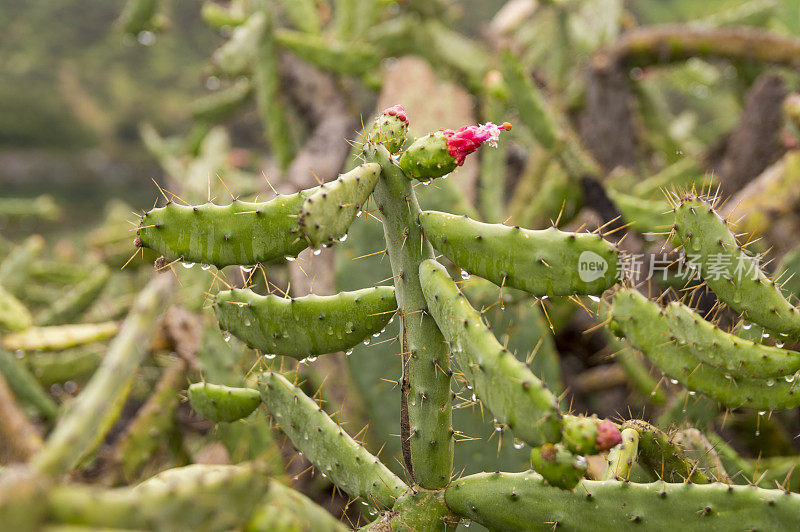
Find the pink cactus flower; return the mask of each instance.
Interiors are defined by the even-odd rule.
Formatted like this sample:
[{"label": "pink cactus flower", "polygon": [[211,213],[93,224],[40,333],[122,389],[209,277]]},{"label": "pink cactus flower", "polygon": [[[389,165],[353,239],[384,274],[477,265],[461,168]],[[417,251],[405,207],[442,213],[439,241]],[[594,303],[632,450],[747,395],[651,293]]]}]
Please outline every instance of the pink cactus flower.
[{"label": "pink cactus flower", "polygon": [[406,111],[402,105],[398,104],[384,110],[383,113],[391,116],[395,116],[402,121],[408,123],[408,119]]},{"label": "pink cactus flower", "polygon": [[621,443],[622,437],[618,428],[610,420],[605,420],[599,423],[597,428],[598,432],[596,439],[598,450],[605,451],[610,449]]},{"label": "pink cactus flower", "polygon": [[455,159],[457,165],[461,166],[468,155],[477,150],[480,145],[485,142],[491,146],[496,148],[500,130],[511,130],[511,123],[506,122],[499,126],[489,122],[488,123],[476,126],[464,126],[455,131],[447,129],[443,131],[446,141],[449,154]]}]

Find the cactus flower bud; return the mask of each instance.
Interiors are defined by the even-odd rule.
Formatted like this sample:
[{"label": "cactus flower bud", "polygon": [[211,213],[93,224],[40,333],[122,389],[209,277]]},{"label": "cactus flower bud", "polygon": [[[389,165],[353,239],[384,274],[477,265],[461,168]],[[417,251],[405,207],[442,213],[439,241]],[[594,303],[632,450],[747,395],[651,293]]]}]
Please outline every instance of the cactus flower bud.
[{"label": "cactus flower bud", "polygon": [[403,106],[399,104],[388,108],[375,118],[372,130],[371,139],[384,145],[391,154],[397,153],[405,142],[407,130],[409,125],[407,114]]},{"label": "cactus flower bud", "polygon": [[621,433],[614,423],[608,420],[604,420],[598,424],[596,441],[597,449],[602,452],[610,449],[622,442],[622,438]]},{"label": "cactus flower bud", "polygon": [[420,180],[427,180],[443,176],[451,172],[464,163],[466,156],[474,152],[484,143],[496,148],[500,130],[511,130],[511,124],[506,122],[499,126],[490,122],[482,125],[463,126],[457,130],[442,130],[417,139],[403,154],[398,162],[400,166],[408,176]]}]

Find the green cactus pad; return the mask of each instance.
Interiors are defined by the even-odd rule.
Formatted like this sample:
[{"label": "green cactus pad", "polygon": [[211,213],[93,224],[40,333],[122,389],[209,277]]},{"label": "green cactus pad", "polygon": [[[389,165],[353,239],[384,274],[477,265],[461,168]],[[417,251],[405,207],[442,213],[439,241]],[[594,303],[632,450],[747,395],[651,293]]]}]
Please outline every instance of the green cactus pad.
[{"label": "green cactus pad", "polygon": [[740,248],[727,222],[718,215],[709,204],[699,199],[692,197],[683,201],[675,210],[674,243],[683,246],[687,256],[696,255],[703,278],[719,299],[737,312],[741,313],[744,319],[757,323],[776,332],[790,334],[795,337],[800,336],[800,310],[792,306],[783,296],[777,285],[763,274],[756,259]]},{"label": "green cactus pad", "polygon": [[232,422],[249,416],[259,405],[261,401],[259,392],[253,389],[232,387],[221,385],[203,383],[190,384],[188,391],[188,397],[193,409],[203,417],[215,423],[224,422]]},{"label": "green cactus pad", "polygon": [[341,74],[360,75],[366,74],[377,68],[380,62],[380,57],[371,46],[354,41],[348,42],[338,41],[307,33],[282,28],[275,31],[275,42],[290,51],[302,59],[318,67]]},{"label": "green cactus pad", "polygon": [[600,522],[611,530],[674,530],[703,532],[709,530],[791,530],[800,518],[800,495],[782,491],[723,484],[696,485],[688,483],[666,483],[661,481],[645,484],[614,481],[582,481],[574,491],[554,490],[537,473],[520,473],[483,473],[462,478],[452,483],[445,492],[446,503],[455,512],[478,522],[492,530],[517,531],[552,531],[554,527],[565,530],[585,530]]},{"label": "green cactus pad", "polygon": [[169,298],[172,280],[164,275],[153,279],[138,295],[118,334],[111,343],[101,364],[79,396],[71,402],[48,437],[42,450],[36,457],[32,465],[37,471],[54,476],[66,474],[85,456],[101,443],[121,412],[136,374],[137,369],[148,348],[150,336],[154,333],[156,321]]},{"label": "green cactus pad", "polygon": [[538,447],[534,447],[531,452],[531,460],[533,469],[543,477],[549,485],[565,490],[572,490],[586,474],[587,462],[584,457],[575,455],[570,452],[561,444],[548,444]]},{"label": "green cactus pad", "polygon": [[270,482],[268,493],[259,504],[252,517],[245,528],[246,532],[296,532],[306,531],[323,532],[347,532],[351,530],[338,520],[327,510],[319,505],[303,494],[274,480]]},{"label": "green cactus pad", "polygon": [[536,296],[550,296],[578,294],[600,294],[617,282],[618,254],[614,246],[596,234],[567,233],[554,228],[543,230],[529,230],[497,224],[485,224],[466,217],[427,210],[420,215],[420,222],[427,237],[433,246],[463,269],[500,285],[524,290]]},{"label": "green cactus pad", "polygon": [[338,177],[335,181],[324,184],[306,198],[303,204],[298,222],[302,232],[314,247],[324,244],[332,243],[346,234],[348,229],[374,189],[380,172],[380,165],[373,163],[365,163]]},{"label": "green cactus pad", "polygon": [[[427,311],[427,304],[420,283],[418,273],[421,262],[434,256],[434,250],[424,237],[417,221],[420,211],[413,184],[398,166],[392,162],[391,155],[383,145],[367,144],[365,152],[366,159],[381,164],[381,176],[373,194],[383,226],[386,247],[389,255],[401,319],[401,343],[404,362],[404,376],[408,385],[402,393],[401,404],[407,404],[408,416],[407,434],[404,443],[404,459],[410,457],[413,464],[412,478],[422,487],[428,489],[442,488],[449,483],[452,472],[453,451],[455,440],[452,425],[452,410],[450,357],[445,340],[435,321]],[[410,469],[410,463],[406,459],[405,466]]]},{"label": "green cactus pad", "polygon": [[677,302],[671,302],[664,309],[671,331],[671,335],[683,349],[688,350],[692,356],[708,364],[719,368],[727,374],[736,377],[761,378],[777,378],[797,372],[800,368],[800,353],[745,340],[735,335],[726,333],[694,312],[689,307]]},{"label": "green cactus pad", "polygon": [[710,481],[706,474],[695,461],[691,460],[676,442],[674,437],[667,434],[649,423],[639,420],[628,420],[623,425],[623,430],[632,429],[638,433],[639,437],[638,443],[640,464],[653,478],[676,482],[683,481],[687,479],[694,483],[705,484]]},{"label": "green cactus pad", "polygon": [[0,330],[22,331],[30,327],[33,323],[33,319],[27,308],[12,294],[0,286]]},{"label": "green cactus pad", "polygon": [[678,381],[690,390],[702,393],[731,408],[741,407],[762,410],[793,408],[800,405],[800,380],[792,376],[772,380],[741,378],[737,379],[701,362],[686,349],[671,340],[670,321],[657,303],[652,302],[634,290],[621,290],[614,296],[611,313],[616,325],[632,345],[640,350],[654,364],[669,377]]},{"label": "green cactus pad", "polygon": [[255,12],[242,24],[235,28],[230,38],[212,54],[211,61],[220,72],[230,77],[235,77],[247,73],[251,68],[258,45],[262,35],[266,30],[268,21],[264,12]]},{"label": "green cactus pad", "polygon": [[408,177],[423,181],[444,176],[455,170],[458,166],[455,159],[449,152],[446,138],[443,131],[438,131],[416,139],[404,152],[398,162],[399,166]]},{"label": "green cactus pad", "polygon": [[61,350],[108,339],[116,335],[119,330],[119,324],[115,322],[102,322],[104,323],[75,324],[41,327],[32,327],[20,332],[7,335],[2,339],[2,347],[9,350],[34,351],[42,351]]},{"label": "green cactus pad", "polygon": [[221,328],[228,331],[251,347],[270,354],[279,354],[300,359],[350,349],[384,328],[392,317],[397,307],[392,287],[378,286],[351,292],[344,292],[331,296],[310,295],[297,298],[284,298],[273,295],[262,296],[249,290],[222,291],[217,296],[214,309]]},{"label": "green cactus pad", "polygon": [[127,529],[184,531],[241,529],[268,489],[270,480],[263,468],[252,464],[236,465],[217,465],[196,464],[167,470],[134,487],[107,489],[75,485],[66,485],[56,488],[48,497],[48,517],[51,522],[76,525]]},{"label": "green cactus pad", "polygon": [[136,244],[157,251],[170,261],[181,259],[185,262],[211,264],[220,268],[229,265],[251,265],[284,257],[294,257],[307,247],[308,243],[299,232],[298,218],[304,200],[318,189],[314,188],[291,195],[281,195],[267,202],[256,203],[236,201],[224,206],[207,203],[203,205],[187,206],[174,203],[150,211],[142,218]]},{"label": "green cactus pad", "polygon": [[58,406],[42,387],[35,377],[26,369],[21,361],[16,359],[13,354],[0,348],[0,373],[4,377],[15,396],[33,407],[43,416],[48,419],[54,419],[58,412]]},{"label": "green cactus pad", "polygon": [[434,260],[424,260],[419,267],[420,282],[431,313],[450,346],[451,351],[460,368],[480,399],[493,414],[499,423],[508,425],[516,437],[534,446],[549,442],[558,442],[561,438],[561,423],[557,399],[526,365],[518,360],[501,345],[452,280],[444,267]]},{"label": "green cactus pad", "polygon": [[234,115],[251,97],[253,90],[251,82],[245,78],[240,78],[228,87],[202,97],[192,102],[190,111],[193,119],[208,124],[216,124]]},{"label": "green cactus pad", "polygon": [[56,325],[73,322],[79,318],[85,310],[93,304],[107,283],[111,276],[110,270],[104,263],[92,271],[88,278],[79,283],[68,293],[54,302],[37,320],[38,325]]},{"label": "green cactus pad", "polygon": [[339,487],[352,497],[361,497],[363,501],[382,509],[391,508],[396,500],[407,490],[407,486],[375,457],[343,431],[315,402],[280,374],[269,372],[259,375],[258,380],[262,398],[276,423],[308,460]]}]

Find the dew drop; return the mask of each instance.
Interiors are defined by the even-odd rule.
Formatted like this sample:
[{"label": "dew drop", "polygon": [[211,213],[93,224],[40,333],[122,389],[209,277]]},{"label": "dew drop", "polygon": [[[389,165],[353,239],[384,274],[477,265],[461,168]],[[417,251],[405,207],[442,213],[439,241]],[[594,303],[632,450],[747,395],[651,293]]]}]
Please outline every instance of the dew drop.
[{"label": "dew drop", "polygon": [[769,378],[766,382],[766,386],[769,387],[770,387],[774,386],[775,382],[774,380],[770,379]]},{"label": "dew drop", "polygon": [[317,256],[321,254],[322,250],[320,249],[316,249],[313,251],[313,255]]},{"label": "dew drop", "polygon": [[339,242],[345,242],[349,236],[346,234],[339,238]]},{"label": "dew drop", "polygon": [[678,384],[679,381],[676,379],[670,379],[670,382],[673,384]]},{"label": "dew drop", "polygon": [[275,359],[277,355],[273,354],[266,354],[265,353],[264,358],[268,360],[272,360]]},{"label": "dew drop", "polygon": [[742,327],[744,330],[748,330],[752,328],[752,324],[748,323],[744,324],[743,323]]},{"label": "dew drop", "polygon": [[306,358],[306,362],[311,363],[315,362],[318,358],[317,356],[310,356]]},{"label": "dew drop", "polygon": [[370,343],[370,338],[366,338],[368,339],[364,340],[363,344],[365,345],[369,345]]},{"label": "dew drop", "polygon": [[205,271],[209,270],[211,267],[211,265],[209,264],[201,264],[200,268]]},{"label": "dew drop", "polygon": [[345,351],[345,356],[349,356],[353,353],[353,349],[352,348]]},{"label": "dew drop", "polygon": [[254,268],[254,266],[248,267],[244,266],[240,266],[241,270],[245,273],[248,274],[252,272]]},{"label": "dew drop", "polygon": [[74,394],[77,390],[77,384],[73,381],[68,381],[64,383],[64,389],[66,393],[71,394],[69,395]]},{"label": "dew drop", "polygon": [[231,333],[227,331],[223,332],[223,338],[225,342],[229,342],[231,338]]},{"label": "dew drop", "polygon": [[287,256],[285,258],[286,261],[291,262],[295,261],[296,259],[295,257]]},{"label": "dew drop", "polygon": [[185,268],[190,269],[195,266],[195,263],[191,262],[182,262],[182,266]]},{"label": "dew drop", "polygon": [[601,298],[595,295],[588,295],[589,299],[595,302],[600,302],[601,300]]},{"label": "dew drop", "polygon": [[470,273],[465,270],[461,270],[461,278],[465,280],[466,280],[470,278]]},{"label": "dew drop", "polygon": [[372,335],[374,337],[379,337],[382,331],[377,332]]}]

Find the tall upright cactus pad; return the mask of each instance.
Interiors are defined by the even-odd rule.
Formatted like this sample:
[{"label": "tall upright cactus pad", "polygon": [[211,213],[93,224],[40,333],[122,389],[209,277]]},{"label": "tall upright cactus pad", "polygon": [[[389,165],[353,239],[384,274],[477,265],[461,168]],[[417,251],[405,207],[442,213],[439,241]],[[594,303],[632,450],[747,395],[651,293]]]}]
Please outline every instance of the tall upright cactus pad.
[{"label": "tall upright cactus pad", "polygon": [[308,242],[301,236],[298,220],[304,200],[314,192],[316,187],[291,195],[281,195],[267,202],[253,203],[236,200],[225,206],[212,204],[189,206],[171,202],[163,207],[153,209],[142,217],[135,245],[152,249],[160,253],[169,261],[176,260],[192,263],[211,264],[220,268],[229,265],[250,265],[286,257],[294,257],[308,246]]},{"label": "tall upright cactus pad", "polygon": [[[387,149],[383,145],[368,144],[365,154],[368,160],[381,164],[382,172],[373,196],[380,214],[395,285],[397,301],[401,319],[401,341],[403,357],[403,388],[401,392],[401,402],[407,410],[409,419],[400,421],[405,457],[413,460],[413,477],[425,489],[441,488],[449,483],[452,470],[454,435],[452,424],[450,358],[444,338],[432,316],[427,311],[427,305],[418,276],[419,267],[423,260],[433,258],[433,249],[423,235],[417,221],[420,211],[413,185],[400,168],[394,164]],[[406,460],[406,468],[412,465]]]},{"label": "tall upright cactus pad", "polygon": [[451,509],[494,530],[520,531],[527,530],[552,530],[554,526],[568,530],[585,530],[588,523],[602,522],[616,530],[651,528],[665,530],[776,530],[792,528],[800,516],[800,495],[784,491],[723,484],[698,485],[687,483],[667,483],[660,481],[648,484],[611,481],[583,481],[572,491],[552,489],[537,473],[485,473],[465,477],[454,482],[445,491],[445,499]]},{"label": "tall upright cactus pad", "polygon": [[800,310],[792,306],[783,296],[776,283],[765,276],[756,259],[739,246],[727,222],[720,217],[710,204],[695,197],[688,197],[675,209],[674,242],[683,246],[687,255],[696,255],[702,277],[720,300],[749,320],[776,332],[790,334],[795,337],[800,336]]},{"label": "tall upright cactus pad", "polygon": [[310,295],[297,298],[284,298],[273,295],[261,296],[250,290],[221,291],[217,296],[214,309],[221,328],[236,336],[250,346],[266,353],[289,356],[300,359],[350,349],[384,328],[392,317],[397,307],[393,287],[378,286],[351,292],[344,292],[331,296]]},{"label": "tall upright cactus pad", "polygon": [[500,285],[521,289],[537,296],[549,296],[579,294],[599,294],[616,283],[618,268],[618,254],[614,246],[596,234],[567,233],[554,228],[542,230],[531,230],[497,224],[486,224],[461,216],[427,210],[420,215],[420,222],[426,236],[433,246],[463,269]]},{"label": "tall upright cactus pad", "polygon": [[344,236],[353,221],[366,203],[377,182],[380,171],[380,165],[373,163],[365,163],[338,177],[335,181],[323,184],[304,201],[298,222],[304,234],[314,248],[322,244],[330,244]]},{"label": "tall upright cactus pad", "polygon": [[557,399],[533,373],[502,346],[484,323],[480,314],[474,310],[452,280],[444,267],[434,260],[422,261],[419,270],[420,280],[430,311],[448,342],[452,353],[467,380],[474,388],[476,394],[500,423],[508,426],[516,437],[534,446],[549,442],[558,442],[561,437],[561,420]]},{"label": "tall upright cactus pad", "polygon": [[262,398],[276,423],[289,437],[297,449],[302,452],[318,469],[352,497],[361,497],[363,501],[382,509],[392,508],[397,498],[406,491],[407,486],[375,457],[354,440],[318,406],[316,402],[277,372],[262,373],[258,378]]},{"label": "tall upright cactus pad", "polygon": [[793,408],[800,405],[800,382],[792,375],[776,379],[735,378],[701,362],[672,338],[669,320],[660,306],[633,290],[626,289],[618,291],[614,296],[611,313],[613,319],[628,341],[637,348],[654,364],[669,377],[680,382],[690,390],[702,393],[731,408],[743,407],[763,410]]}]

